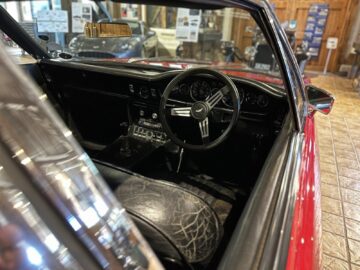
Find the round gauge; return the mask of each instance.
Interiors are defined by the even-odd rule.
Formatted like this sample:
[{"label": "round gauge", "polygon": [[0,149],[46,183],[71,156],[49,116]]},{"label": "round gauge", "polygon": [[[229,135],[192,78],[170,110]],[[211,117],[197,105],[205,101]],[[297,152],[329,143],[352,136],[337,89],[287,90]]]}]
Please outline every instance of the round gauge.
[{"label": "round gauge", "polygon": [[220,88],[224,85],[220,82],[216,81],[211,81],[210,85],[211,83],[211,86],[212,90],[214,88]]},{"label": "round gauge", "polygon": [[230,95],[225,95],[222,99],[223,104],[229,107],[234,107],[232,106],[233,102],[232,104],[232,99]]},{"label": "round gauge", "polygon": [[[229,107],[233,107],[232,100],[231,96],[228,94],[224,96],[222,100],[223,104]],[[238,88],[240,104],[242,104],[244,100],[244,95],[245,95],[244,91],[240,88]]]},{"label": "round gauge", "polygon": [[187,84],[184,83],[180,85],[179,88],[179,92],[180,94],[186,96],[184,95],[188,95],[188,88]]},{"label": "round gauge", "polygon": [[193,100],[198,101],[205,100],[211,93],[211,89],[209,85],[206,81],[195,81],[190,87],[190,95]]},{"label": "round gauge", "polygon": [[260,94],[257,98],[257,105],[261,108],[266,108],[269,104],[269,100],[267,96],[262,94]]},{"label": "round gauge", "polygon": [[257,103],[257,97],[255,93],[249,92],[245,95],[245,100],[248,104],[252,104],[253,105]]},{"label": "round gauge", "polygon": [[174,86],[174,87],[172,91],[172,93],[174,93],[178,94],[179,92],[179,85],[178,85]]},{"label": "round gauge", "polygon": [[149,87],[143,86],[141,88],[140,86],[139,94],[141,97],[147,99],[149,97],[150,93],[149,89],[147,88]]}]

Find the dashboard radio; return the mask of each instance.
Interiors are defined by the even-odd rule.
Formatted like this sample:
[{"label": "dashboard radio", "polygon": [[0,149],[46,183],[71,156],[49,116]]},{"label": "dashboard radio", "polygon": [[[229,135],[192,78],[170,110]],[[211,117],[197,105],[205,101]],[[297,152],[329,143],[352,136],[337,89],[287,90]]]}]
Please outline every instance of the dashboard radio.
[{"label": "dashboard radio", "polygon": [[136,124],[132,124],[129,128],[129,135],[137,139],[143,140],[154,143],[165,144],[167,141],[167,136],[162,130],[161,124],[150,119],[148,119],[140,118],[138,122]]}]

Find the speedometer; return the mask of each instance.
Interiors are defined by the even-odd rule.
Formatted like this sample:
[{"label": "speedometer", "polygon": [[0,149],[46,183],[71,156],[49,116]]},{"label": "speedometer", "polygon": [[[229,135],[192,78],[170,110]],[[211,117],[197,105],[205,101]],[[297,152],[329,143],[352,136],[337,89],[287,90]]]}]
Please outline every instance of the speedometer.
[{"label": "speedometer", "polygon": [[191,98],[195,101],[199,101],[204,100],[209,96],[211,95],[211,88],[209,84],[205,81],[198,80],[191,84],[190,89],[190,94]]}]

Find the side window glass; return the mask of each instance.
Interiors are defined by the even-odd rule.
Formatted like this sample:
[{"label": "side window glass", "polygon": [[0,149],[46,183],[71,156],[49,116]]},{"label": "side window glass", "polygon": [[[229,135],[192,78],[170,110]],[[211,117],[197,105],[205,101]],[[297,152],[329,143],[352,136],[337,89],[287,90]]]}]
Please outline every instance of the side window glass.
[{"label": "side window glass", "polygon": [[291,70],[290,73],[293,84],[296,100],[296,104],[299,114],[300,120],[302,120],[305,112],[304,101],[304,99],[302,95],[302,86],[298,80],[298,78],[294,70]]},{"label": "side window glass", "polygon": [[[300,76],[300,70],[293,54],[289,53],[293,51],[289,44],[287,40],[286,35],[278,20],[277,21],[276,16],[274,22],[273,20],[274,27],[279,39],[281,40],[281,44],[284,49],[283,53],[286,60],[289,71],[288,72],[290,76],[291,82],[292,91],[294,94],[294,98],[295,104],[297,108],[297,112],[296,113],[300,121],[300,125],[304,125],[304,116],[307,112],[305,104],[305,96],[303,92],[303,84],[301,80]],[[274,13],[270,8],[269,12]]]},{"label": "side window glass", "polygon": [[36,62],[34,58],[30,55],[27,53],[13,41],[10,37],[0,30],[0,42],[5,48],[8,53],[13,56],[13,57],[18,64],[27,64],[34,63]]}]

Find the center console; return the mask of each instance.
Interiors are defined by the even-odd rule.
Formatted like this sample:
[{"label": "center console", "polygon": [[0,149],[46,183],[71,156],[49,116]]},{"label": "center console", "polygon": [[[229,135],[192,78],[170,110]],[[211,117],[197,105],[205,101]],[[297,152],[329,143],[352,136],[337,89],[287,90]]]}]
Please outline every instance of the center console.
[{"label": "center console", "polygon": [[163,130],[162,126],[158,118],[158,114],[156,106],[149,106],[148,104],[134,103],[129,105],[129,119],[130,125],[127,134],[118,138],[113,144],[109,146],[100,154],[99,159],[109,162],[116,165],[130,169],[138,164],[159,148],[169,141],[166,134]]},{"label": "center console", "polygon": [[167,135],[163,132],[161,124],[150,119],[141,118],[135,123],[130,126],[128,136],[132,137],[141,141],[145,141],[150,143],[164,145],[167,141]]},{"label": "center console", "polygon": [[166,134],[163,130],[158,114],[158,106],[154,105],[152,106],[148,104],[138,103],[134,103],[129,106],[129,119],[131,119],[131,124],[128,132],[128,136],[132,137],[141,141],[145,141],[157,145],[162,145],[166,143],[168,139]]}]

